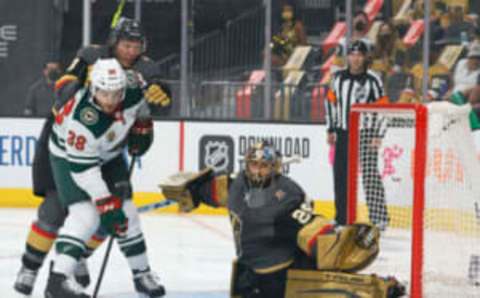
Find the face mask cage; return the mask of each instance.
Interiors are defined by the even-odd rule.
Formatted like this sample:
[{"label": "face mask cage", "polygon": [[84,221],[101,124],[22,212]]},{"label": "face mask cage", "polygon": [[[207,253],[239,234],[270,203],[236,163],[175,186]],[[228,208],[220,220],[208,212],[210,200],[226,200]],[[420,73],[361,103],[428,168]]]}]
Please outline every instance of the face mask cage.
[{"label": "face mask cage", "polygon": [[[281,165],[281,160],[278,154],[273,147],[262,144],[257,144],[249,150],[246,156],[246,175],[248,179],[252,186],[257,187],[261,187],[267,185],[273,176],[278,173]],[[260,168],[265,166],[270,167],[270,172],[266,175],[262,175],[261,171],[257,170],[255,173],[251,172],[250,165],[255,164]]]}]

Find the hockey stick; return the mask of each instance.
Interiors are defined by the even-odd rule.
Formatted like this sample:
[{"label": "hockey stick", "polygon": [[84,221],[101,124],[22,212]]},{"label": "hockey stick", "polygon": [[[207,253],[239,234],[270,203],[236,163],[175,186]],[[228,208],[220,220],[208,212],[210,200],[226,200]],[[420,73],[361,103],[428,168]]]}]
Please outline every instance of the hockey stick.
[{"label": "hockey stick", "polygon": [[292,158],[287,159],[281,163],[283,164],[281,165],[288,165],[292,164],[301,163],[302,161],[302,159],[300,155],[295,155],[291,157]]},{"label": "hockey stick", "polygon": [[126,0],[122,0],[118,5],[116,10],[113,16],[112,21],[110,27],[112,30],[117,25],[123,11],[124,5],[125,7]]},{"label": "hockey stick", "polygon": [[[116,237],[110,236],[104,257],[102,263],[93,294],[92,298],[97,298],[97,297],[101,283],[102,282],[106,267],[111,251],[113,244],[114,238]],[[136,156],[133,156],[130,165],[129,164],[128,174],[129,180],[132,175],[134,167],[136,160]]]},{"label": "hockey stick", "polygon": [[155,210],[156,209],[163,208],[175,203],[175,201],[169,199],[165,199],[165,200],[158,202],[147,204],[144,205],[137,208],[137,210],[139,213],[143,213]]}]

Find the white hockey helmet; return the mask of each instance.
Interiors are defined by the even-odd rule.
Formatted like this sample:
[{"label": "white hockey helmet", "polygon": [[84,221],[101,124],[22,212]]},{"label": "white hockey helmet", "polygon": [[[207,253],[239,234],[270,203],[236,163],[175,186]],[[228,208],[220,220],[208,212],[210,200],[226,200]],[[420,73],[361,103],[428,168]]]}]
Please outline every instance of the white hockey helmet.
[{"label": "white hockey helmet", "polygon": [[90,90],[93,95],[99,90],[111,92],[120,90],[126,88],[127,84],[127,78],[125,72],[120,64],[116,59],[112,58],[102,59],[97,60],[93,66],[91,73],[91,83]]}]

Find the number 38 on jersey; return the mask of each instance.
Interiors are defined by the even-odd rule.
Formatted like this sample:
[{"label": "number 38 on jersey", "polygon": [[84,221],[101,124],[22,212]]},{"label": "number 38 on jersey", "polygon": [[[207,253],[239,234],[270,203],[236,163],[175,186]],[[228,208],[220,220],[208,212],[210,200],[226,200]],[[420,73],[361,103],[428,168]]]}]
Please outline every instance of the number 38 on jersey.
[{"label": "number 38 on jersey", "polygon": [[83,151],[85,147],[86,141],[86,137],[80,134],[78,136],[73,130],[69,130],[68,132],[68,136],[66,142],[69,146],[75,147],[78,151]]}]

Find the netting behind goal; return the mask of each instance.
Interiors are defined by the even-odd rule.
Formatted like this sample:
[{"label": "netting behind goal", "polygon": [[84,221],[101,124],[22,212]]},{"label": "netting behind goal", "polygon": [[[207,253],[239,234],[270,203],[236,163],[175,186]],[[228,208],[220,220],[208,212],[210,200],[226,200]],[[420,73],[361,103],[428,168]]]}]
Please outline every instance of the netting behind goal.
[{"label": "netting behind goal", "polygon": [[382,229],[381,254],[368,270],[384,275],[392,275],[407,283],[410,297],[480,297],[480,163],[477,157],[468,121],[469,106],[460,107],[445,103],[432,103],[426,107],[419,105],[361,105],[353,107],[350,119],[349,159],[349,221],[366,221],[374,223]]}]

